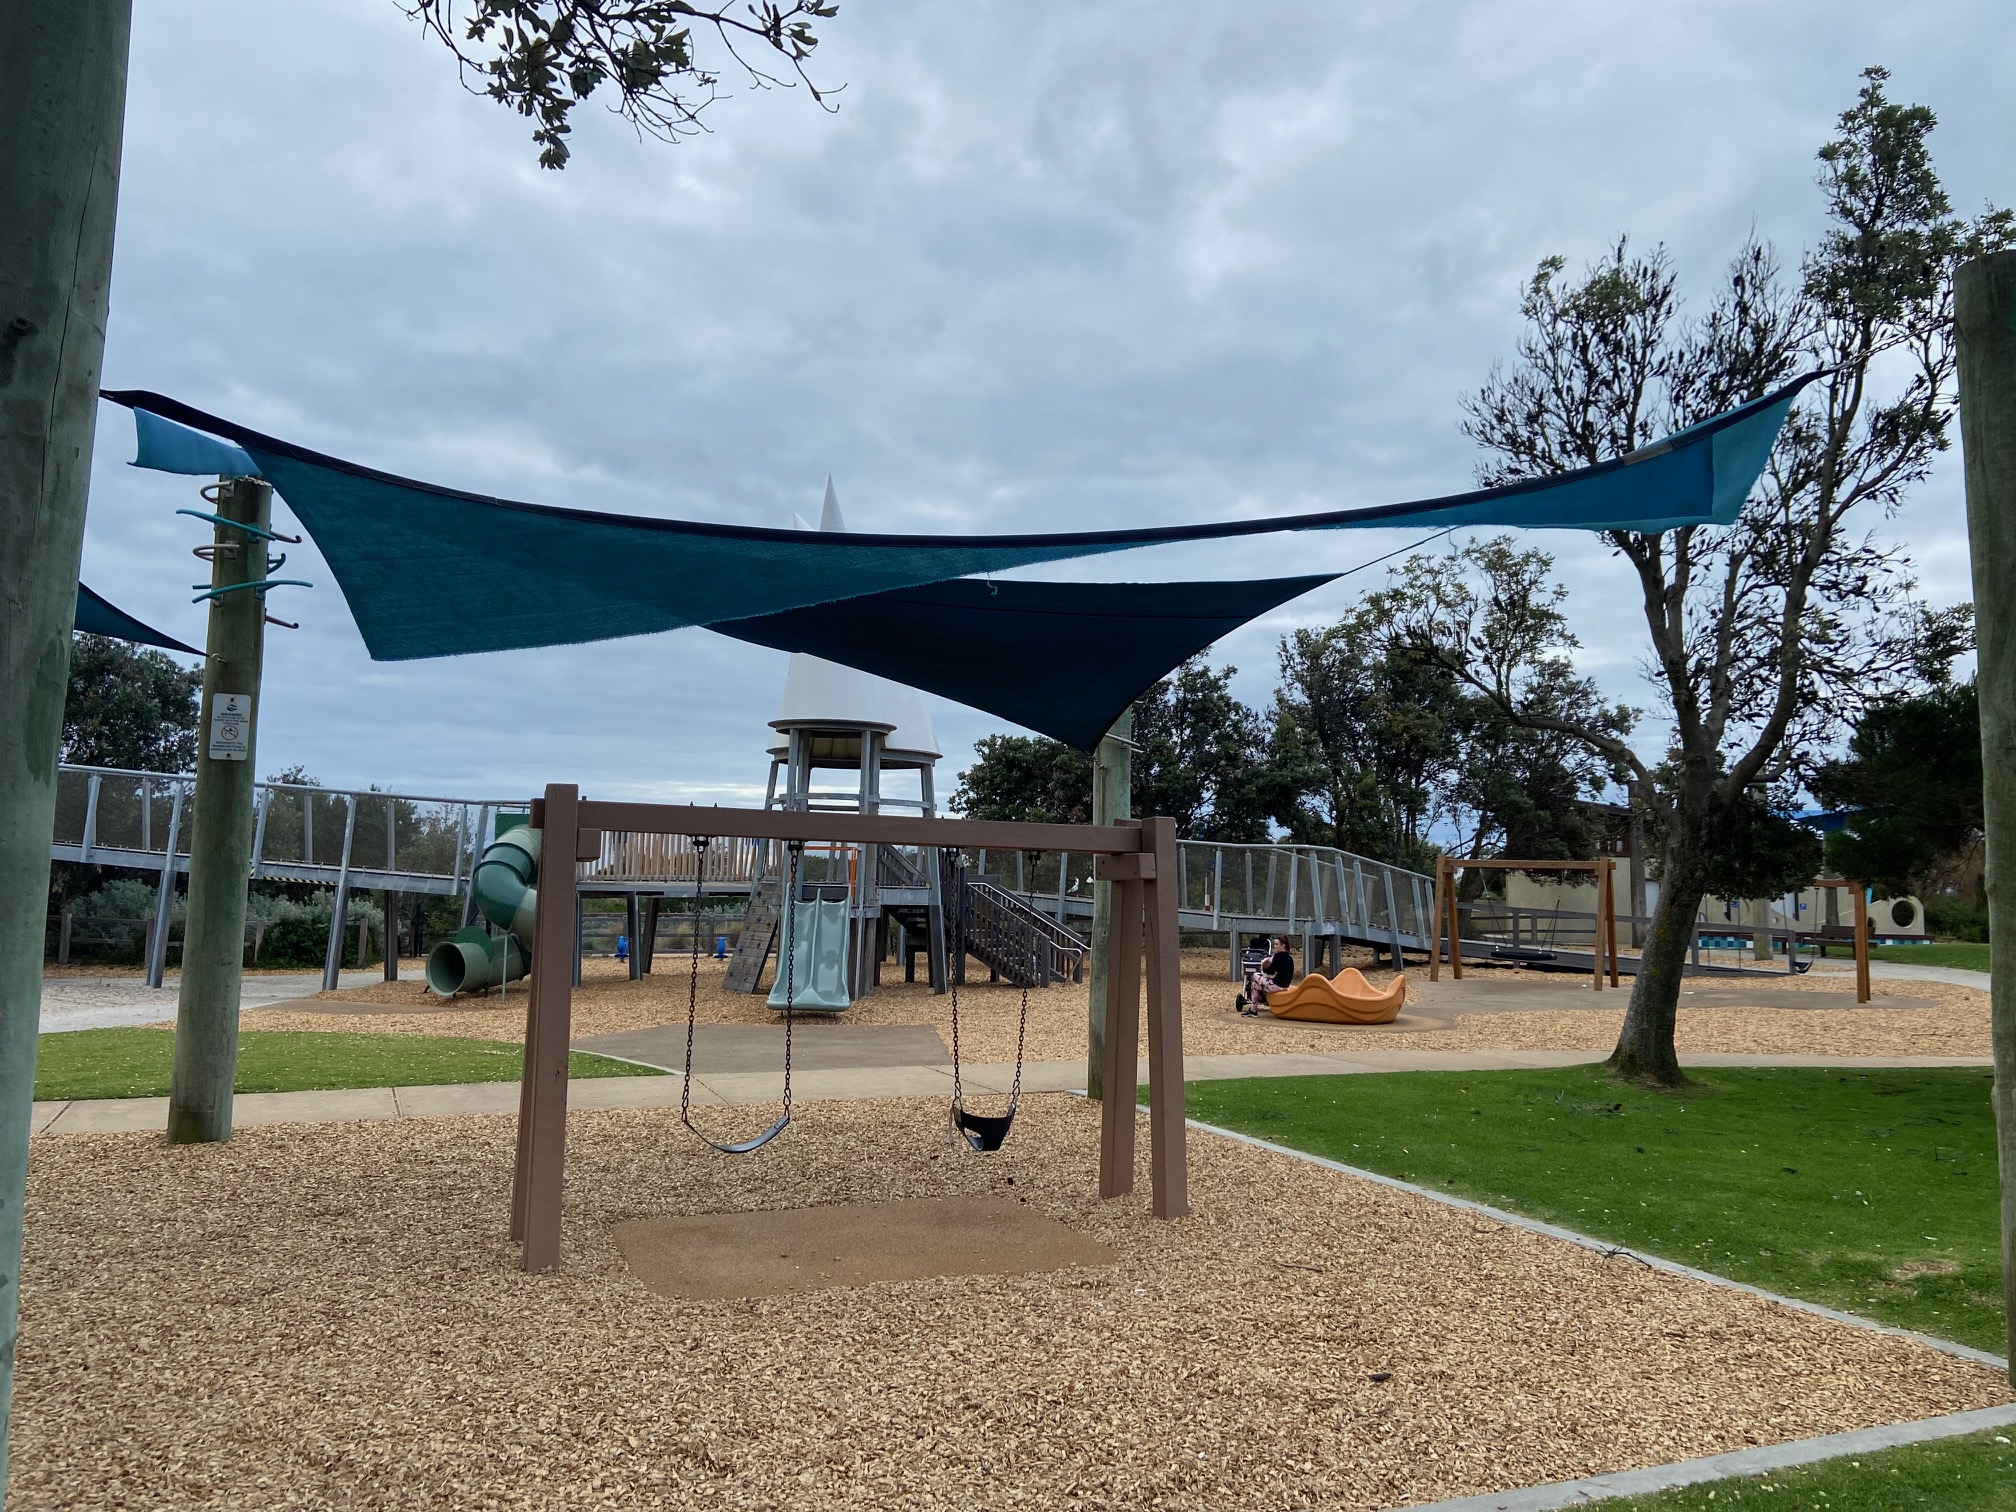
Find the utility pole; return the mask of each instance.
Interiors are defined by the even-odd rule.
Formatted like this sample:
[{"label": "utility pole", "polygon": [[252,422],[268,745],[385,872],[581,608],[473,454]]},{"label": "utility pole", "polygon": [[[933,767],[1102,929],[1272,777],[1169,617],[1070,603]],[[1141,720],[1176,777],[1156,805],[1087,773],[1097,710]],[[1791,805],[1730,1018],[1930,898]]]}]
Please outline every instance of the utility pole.
[{"label": "utility pole", "polygon": [[4,1499],[8,1415],[13,1382],[22,1230],[59,752],[107,315],[121,154],[131,0],[81,0],[64,6],[0,4],[0,750],[0,1499]]},{"label": "utility pole", "polygon": [[194,1143],[228,1139],[231,1132],[249,869],[254,824],[255,738],[263,652],[265,602],[261,587],[267,578],[272,486],[254,477],[221,480],[214,493],[217,516],[213,544],[197,553],[211,558],[212,573],[188,882],[188,900],[168,1127],[171,1142]]},{"label": "utility pole", "polygon": [[[1089,950],[1088,991],[1088,1095],[1098,1101],[1103,1095],[1102,1067],[1105,1041],[1105,1016],[1111,935],[1112,883],[1095,881],[1093,888],[1093,917]],[[1130,705],[1100,741],[1094,755],[1092,783],[1092,823],[1096,826],[1108,826],[1131,816],[1131,766],[1134,711]],[[1141,940],[1121,941],[1122,948],[1140,952]]]},{"label": "utility pole", "polygon": [[1960,410],[1978,647],[1977,681],[1983,754],[1986,873],[1991,945],[1991,1034],[1994,1065],[1993,1100],[1998,1128],[2003,1282],[2012,1382],[2016,1382],[2016,594],[2009,589],[2016,576],[2016,252],[2003,251],[1973,260],[1957,270],[1955,296]]}]

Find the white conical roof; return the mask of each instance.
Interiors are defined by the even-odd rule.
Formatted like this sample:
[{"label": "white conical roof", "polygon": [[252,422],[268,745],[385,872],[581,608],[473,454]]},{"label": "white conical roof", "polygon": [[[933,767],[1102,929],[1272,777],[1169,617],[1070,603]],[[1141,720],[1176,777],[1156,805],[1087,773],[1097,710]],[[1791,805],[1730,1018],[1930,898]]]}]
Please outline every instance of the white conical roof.
[{"label": "white conical roof", "polygon": [[[941,755],[928,705],[923,693],[901,684],[805,653],[794,653],[790,659],[785,686],[773,727],[782,730],[795,726],[885,729],[885,752],[937,758]],[[846,531],[833,482],[828,477],[819,528],[824,531]],[[810,524],[794,513],[794,528],[809,529]],[[773,754],[782,753],[782,743],[772,748]]]}]

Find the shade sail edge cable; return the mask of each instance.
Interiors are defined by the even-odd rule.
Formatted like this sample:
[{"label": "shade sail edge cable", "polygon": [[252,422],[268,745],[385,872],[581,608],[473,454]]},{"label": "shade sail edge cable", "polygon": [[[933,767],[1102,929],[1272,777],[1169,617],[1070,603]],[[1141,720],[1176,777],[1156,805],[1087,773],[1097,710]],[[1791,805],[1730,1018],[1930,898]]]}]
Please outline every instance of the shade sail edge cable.
[{"label": "shade sail edge cable", "polygon": [[1733,519],[1756,479],[1793,399],[1809,377],[1624,458],[1567,474],[1413,503],[1263,519],[1076,533],[964,536],[797,531],[618,515],[524,503],[409,480],[310,451],[145,391],[109,391],[105,397],[156,417],[151,429],[186,424],[225,438],[176,453],[215,460],[245,455],[272,484],[313,536],[337,579],[373,659],[403,660],[596,641],[778,614],[1029,565],[1168,543],[1395,524],[1653,530]]},{"label": "shade sail edge cable", "polygon": [[[907,533],[819,532],[615,514],[533,503],[457,489],[378,470],[270,436],[148,390],[101,390],[101,398],[135,411],[144,411],[232,442],[256,458],[260,452],[433,496],[565,519],[746,540],[834,546],[853,544],[935,547],[953,543],[969,547],[1105,546],[1111,549],[1316,529],[1368,527],[1385,520],[1512,499],[1558,490],[1706,445],[1720,432],[1789,404],[1806,386],[1825,374],[1817,371],[1630,454],[1566,472],[1420,500],[1258,519],[1101,531],[947,536]],[[1573,524],[1558,528],[1634,528],[1620,524]]]}]

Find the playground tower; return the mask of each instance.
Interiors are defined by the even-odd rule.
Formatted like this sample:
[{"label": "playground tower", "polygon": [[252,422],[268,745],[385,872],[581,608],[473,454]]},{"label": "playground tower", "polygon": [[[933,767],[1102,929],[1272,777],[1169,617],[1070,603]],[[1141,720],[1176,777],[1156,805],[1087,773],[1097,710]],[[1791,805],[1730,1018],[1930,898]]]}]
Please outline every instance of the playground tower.
[{"label": "playground tower", "polygon": [[[934,768],[941,755],[924,695],[906,686],[804,653],[792,654],[773,730],[765,807],[874,813],[895,809],[935,816]],[[913,944],[923,944],[934,990],[945,990],[946,972],[943,883],[936,853],[873,846],[806,856],[800,897],[850,900],[849,994],[857,999],[873,992],[891,917],[903,931],[900,954],[907,964]],[[828,479],[818,530],[846,530],[833,484]],[[797,528],[814,528],[794,513]],[[773,891],[782,879],[765,879]]]}]

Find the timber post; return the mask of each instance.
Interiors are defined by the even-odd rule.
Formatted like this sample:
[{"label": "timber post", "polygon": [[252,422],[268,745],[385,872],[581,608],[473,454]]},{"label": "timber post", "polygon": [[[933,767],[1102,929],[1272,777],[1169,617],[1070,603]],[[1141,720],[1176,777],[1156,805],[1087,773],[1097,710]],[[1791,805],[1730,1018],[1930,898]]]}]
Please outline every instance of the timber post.
[{"label": "timber post", "polygon": [[1180,942],[1178,884],[1178,841],[1174,819],[1165,816],[1143,819],[1143,856],[1152,857],[1156,874],[1147,882],[1144,898],[1147,952],[1146,979],[1151,1149],[1151,1212],[1158,1218],[1176,1218],[1188,1214],[1184,1068],[1181,1023]]},{"label": "timber post", "polygon": [[221,480],[212,496],[219,519],[210,548],[212,597],[208,617],[188,878],[188,897],[167,1132],[172,1143],[212,1142],[231,1137],[248,884],[254,824],[256,733],[266,609],[261,590],[240,587],[266,579],[272,487],[256,477]]},{"label": "timber post", "polygon": [[531,819],[541,834],[538,887],[521,1092],[521,1120],[513,1231],[523,1236],[523,1265],[527,1271],[548,1271],[559,1267],[572,996],[577,941],[577,881],[579,793],[573,785],[549,784]]},{"label": "timber post", "polygon": [[[1113,913],[1113,882],[1093,881],[1093,912],[1089,942],[1087,1091],[1090,1098],[1099,1101],[1103,1095],[1105,1064],[1104,1046],[1108,1030],[1108,993]],[[1100,741],[1094,755],[1092,783],[1092,824],[1108,827],[1131,818],[1131,762],[1134,713],[1130,705]],[[1138,943],[1140,932],[1138,924],[1132,938]]]},{"label": "timber post", "polygon": [[[2016,947],[2016,889],[2002,880],[2016,869],[2016,596],[2008,587],[2016,573],[2016,252],[2002,251],[1970,261],[1958,270],[1954,284],[1960,411],[1978,648],[1977,682],[1983,754],[1986,873],[1991,946],[1998,939],[2005,948],[1991,951],[1991,1033],[1994,1063],[1993,1099],[1998,1127],[2003,1283],[2012,1381],[2016,1381]],[[1866,958],[1866,937],[1858,930],[1858,956]]]},{"label": "timber post", "polygon": [[23,1203],[28,1162],[58,762],[109,295],[121,156],[131,0],[86,0],[59,8],[32,4],[0,6],[0,160],[9,176],[11,203],[35,208],[0,219],[0,360],[5,368],[7,403],[0,420],[0,773],[0,1500],[5,1495],[7,1421],[14,1374]]}]

